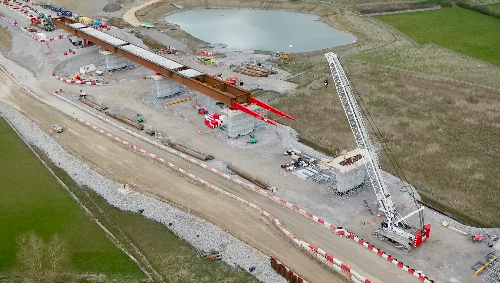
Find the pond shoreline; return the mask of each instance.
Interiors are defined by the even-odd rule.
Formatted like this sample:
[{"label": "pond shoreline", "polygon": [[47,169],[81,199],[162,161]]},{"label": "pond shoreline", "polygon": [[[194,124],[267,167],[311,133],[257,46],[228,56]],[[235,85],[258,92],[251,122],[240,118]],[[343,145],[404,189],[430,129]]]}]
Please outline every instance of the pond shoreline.
[{"label": "pond shoreline", "polygon": [[175,26],[194,37],[206,42],[226,44],[230,49],[255,50],[262,50],[273,52],[306,53],[325,49],[329,49],[352,43],[358,40],[355,35],[334,28],[321,21],[321,16],[314,14],[309,14],[291,11],[258,10],[252,9],[227,9],[196,9],[182,10],[164,17],[163,21],[169,25]]}]

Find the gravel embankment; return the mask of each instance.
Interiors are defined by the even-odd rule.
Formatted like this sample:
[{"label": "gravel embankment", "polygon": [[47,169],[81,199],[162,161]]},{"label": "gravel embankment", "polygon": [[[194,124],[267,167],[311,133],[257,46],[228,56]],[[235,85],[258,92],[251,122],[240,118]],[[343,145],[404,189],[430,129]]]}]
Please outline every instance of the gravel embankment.
[{"label": "gravel embankment", "polygon": [[148,218],[163,223],[172,231],[195,247],[203,251],[218,250],[222,255],[223,261],[232,267],[240,266],[247,270],[253,266],[257,267],[252,274],[262,282],[286,282],[284,278],[278,275],[270,266],[268,257],[250,246],[229,235],[214,225],[202,219],[195,217],[168,204],[138,193],[122,189],[123,185],[115,183],[99,174],[84,163],[67,153],[57,142],[44,132],[34,123],[7,104],[0,102],[0,114],[11,123],[29,143],[38,147],[56,164],[65,171],[81,186],[86,185],[107,200],[110,204],[123,210],[135,212],[144,208],[143,215]]},{"label": "gravel embankment", "polygon": [[10,52],[9,57],[24,67],[32,72],[37,73],[40,69],[43,63],[44,57],[44,53],[43,46],[39,43],[35,41],[28,35],[19,31],[19,29],[4,21],[5,20],[0,20],[0,25],[8,30],[12,36],[12,40]]}]

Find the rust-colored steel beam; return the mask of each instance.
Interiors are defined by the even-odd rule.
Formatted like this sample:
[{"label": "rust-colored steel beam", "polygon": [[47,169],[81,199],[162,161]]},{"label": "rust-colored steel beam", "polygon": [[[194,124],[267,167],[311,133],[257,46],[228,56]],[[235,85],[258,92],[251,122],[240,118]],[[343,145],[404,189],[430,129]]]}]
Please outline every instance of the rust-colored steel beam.
[{"label": "rust-colored steel beam", "polygon": [[251,99],[251,92],[239,87],[206,74],[202,74],[196,77],[184,77],[177,72],[191,68],[187,66],[184,66],[175,70],[169,70],[153,62],[147,60],[120,48],[120,46],[114,46],[99,39],[68,26],[70,24],[75,23],[75,21],[61,17],[52,19],[55,26],[69,32],[74,35],[87,40],[95,44],[124,57],[170,79],[171,79],[192,89],[217,100],[231,107],[234,107],[234,102],[241,104],[249,103]]},{"label": "rust-colored steel beam", "polygon": [[[234,109],[240,110],[255,117],[271,124],[276,125],[274,121],[268,119],[246,107],[248,104],[255,104],[279,115],[290,119],[294,118],[252,97],[251,92],[240,87],[229,83],[218,78],[207,74],[201,74],[197,76],[191,77],[190,72],[196,74],[197,71],[192,70],[182,75],[182,72],[191,68],[169,59],[159,58],[154,59],[156,55],[146,53],[144,55],[142,49],[137,49],[127,42],[122,40],[108,39],[110,43],[104,41],[89,34],[83,32],[68,25],[77,22],[68,18],[61,17],[52,19],[55,26],[81,38],[86,40],[124,57],[157,73],[225,104]],[[173,67],[168,70],[164,65]],[[157,62],[152,62],[145,58],[155,61],[161,60]],[[107,36],[102,37],[105,41]],[[139,55],[146,57],[142,59]]]}]

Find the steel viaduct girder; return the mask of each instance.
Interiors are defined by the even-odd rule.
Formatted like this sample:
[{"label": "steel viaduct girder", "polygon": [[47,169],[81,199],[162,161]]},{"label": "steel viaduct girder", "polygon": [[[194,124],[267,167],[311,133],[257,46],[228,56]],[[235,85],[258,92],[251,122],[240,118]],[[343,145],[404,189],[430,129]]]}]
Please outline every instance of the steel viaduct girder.
[{"label": "steel viaduct girder", "polygon": [[207,74],[200,73],[196,71],[200,75],[188,76],[181,74],[181,72],[192,68],[169,59],[170,62],[179,66],[174,69],[167,68],[157,63],[137,55],[125,50],[127,46],[131,46],[130,43],[115,38],[117,41],[113,44],[100,39],[77,28],[70,26],[70,24],[78,24],[74,20],[64,17],[52,18],[53,24],[58,28],[65,30],[74,35],[91,42],[103,48],[128,59],[153,71],[203,94],[223,103],[233,109],[238,109],[259,119],[274,125],[277,124],[272,120],[268,119],[248,108],[246,106],[251,104],[255,104],[267,110],[277,114],[282,118],[286,118],[294,120],[294,118],[252,97],[251,92],[235,85],[229,83]]}]

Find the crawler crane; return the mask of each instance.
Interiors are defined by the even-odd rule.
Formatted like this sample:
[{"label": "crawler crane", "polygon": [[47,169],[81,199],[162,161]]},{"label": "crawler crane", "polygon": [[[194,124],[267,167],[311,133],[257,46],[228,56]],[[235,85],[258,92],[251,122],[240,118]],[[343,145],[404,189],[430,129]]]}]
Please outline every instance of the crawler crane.
[{"label": "crawler crane", "polygon": [[[381,209],[387,218],[382,222],[380,228],[373,234],[380,239],[392,243],[398,248],[408,251],[413,247],[419,247],[423,241],[429,238],[431,224],[423,225],[423,207],[417,203],[418,209],[402,218],[397,211],[392,201],[390,193],[384,180],[381,175],[381,171],[375,160],[374,149],[363,120],[360,109],[355,97],[347,76],[336,54],[330,52],[325,55],[329,65],[338,94],[352,131],[361,154],[366,160],[365,165],[367,178],[374,190]],[[404,220],[419,212],[420,220],[420,228],[413,228]]]}]

